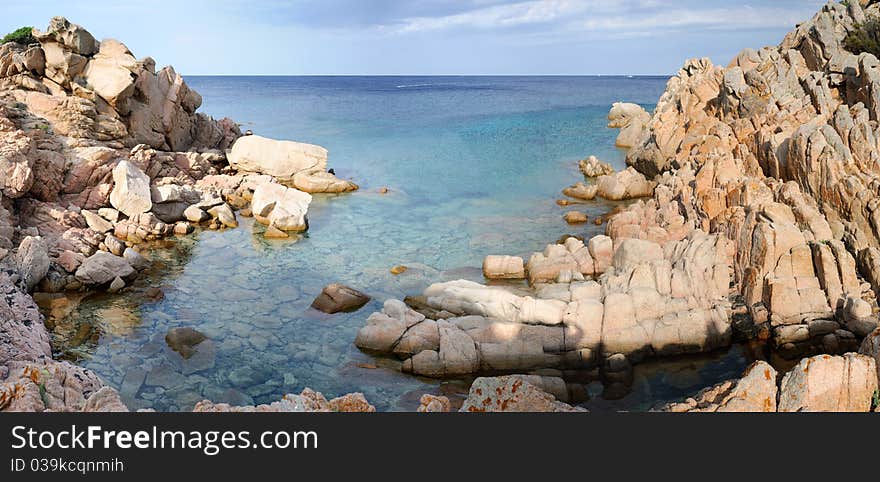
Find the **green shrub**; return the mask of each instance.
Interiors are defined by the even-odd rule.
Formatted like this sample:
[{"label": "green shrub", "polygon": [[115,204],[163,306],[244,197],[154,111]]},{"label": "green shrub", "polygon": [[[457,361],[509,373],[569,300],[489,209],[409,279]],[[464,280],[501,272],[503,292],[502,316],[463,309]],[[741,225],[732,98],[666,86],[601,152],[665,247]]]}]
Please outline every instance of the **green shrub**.
[{"label": "green shrub", "polygon": [[13,42],[24,45],[29,45],[37,42],[32,33],[33,27],[22,27],[4,36],[0,44],[4,44],[8,42]]},{"label": "green shrub", "polygon": [[844,47],[849,51],[857,55],[865,52],[870,53],[880,58],[880,20],[873,19],[857,26],[848,34],[844,41]]}]

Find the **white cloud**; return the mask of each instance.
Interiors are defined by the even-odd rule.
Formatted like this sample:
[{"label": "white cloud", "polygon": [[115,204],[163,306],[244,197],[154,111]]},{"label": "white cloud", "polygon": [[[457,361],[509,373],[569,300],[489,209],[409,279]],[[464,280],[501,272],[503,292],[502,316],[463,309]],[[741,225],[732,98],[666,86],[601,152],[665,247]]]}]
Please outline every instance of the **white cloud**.
[{"label": "white cloud", "polygon": [[623,33],[634,33],[643,32],[647,29],[663,30],[683,28],[687,27],[731,30],[736,29],[792,27],[799,22],[805,20],[801,12],[794,13],[790,10],[770,7],[758,7],[743,6],[731,8],[715,8],[699,10],[685,9],[666,10],[643,16],[616,16],[587,18],[569,24],[570,29],[593,31],[615,31]]},{"label": "white cloud", "polygon": [[[548,34],[555,34],[582,32],[611,32],[620,36],[633,36],[650,35],[649,29],[658,32],[689,27],[712,29],[737,29],[791,27],[796,23],[804,20],[804,8],[793,8],[789,5],[744,5],[725,7],[712,6],[710,2],[687,5],[666,0],[527,0],[508,4],[477,8],[461,13],[446,16],[406,18],[396,24],[380,26],[382,31],[400,34],[436,31],[450,29],[490,30],[526,26],[546,26]],[[804,4],[812,4],[817,2],[811,1]]]},{"label": "white cloud", "polygon": [[604,10],[616,3],[622,3],[609,0],[533,0],[509,4],[480,8],[457,14],[437,17],[417,17],[404,19],[400,25],[391,28],[391,30],[398,33],[419,32],[459,27],[477,28],[484,29],[488,28],[505,27],[552,22],[584,12],[592,8],[598,8]]}]

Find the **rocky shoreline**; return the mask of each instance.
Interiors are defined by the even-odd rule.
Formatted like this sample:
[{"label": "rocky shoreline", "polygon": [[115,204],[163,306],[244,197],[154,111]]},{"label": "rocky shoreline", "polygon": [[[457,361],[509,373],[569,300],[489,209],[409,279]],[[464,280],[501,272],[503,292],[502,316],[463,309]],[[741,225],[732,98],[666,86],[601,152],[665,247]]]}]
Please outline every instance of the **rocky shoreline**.
[{"label": "rocky shoreline", "polygon": [[[609,114],[609,127],[620,129],[617,145],[627,150],[627,169],[617,172],[594,157],[578,163],[584,179],[563,190],[562,207],[603,199],[629,202],[598,221],[606,233],[586,240],[570,235],[526,259],[499,253],[483,261],[484,283],[462,280],[438,283],[404,300],[386,300],[381,311],[369,315],[353,343],[366,352],[400,359],[402,372],[438,379],[493,375],[475,379],[460,411],[577,411],[567,378],[601,380],[607,390],[626,386],[632,380],[633,366],[650,359],[708,353],[744,340],[766,344],[771,356],[752,365],[741,376],[659,409],[666,411],[879,411],[880,333],[876,295],[880,286],[880,223],[877,219],[880,60],[868,53],[856,55],[843,48],[846,35],[870,18],[880,18],[880,6],[830,2],[775,47],[742,51],[727,68],[692,59],[672,78],[652,115],[634,104],[614,104]],[[318,146],[241,134],[234,122],[197,113],[201,100],[169,66],[157,72],[152,58],[138,60],[117,40],[96,41],[86,30],[61,18],[53,18],[47,31],[34,33],[40,44],[0,46],[0,237],[0,410],[106,411],[127,409],[117,394],[90,371],[53,358],[47,330],[31,292],[52,293],[93,290],[122,291],[148,263],[138,251],[147,242],[200,230],[236,228],[238,216],[252,216],[266,227],[264,236],[282,238],[307,229],[311,193],[349,193],[359,186],[328,171],[326,150]],[[309,389],[271,404],[239,407],[202,401],[196,411],[376,411],[360,393],[330,400]],[[362,292],[331,284],[313,306],[328,313],[359,309],[366,301]],[[197,353],[205,338],[183,330],[165,338],[180,355]],[[452,411],[449,398],[424,394],[419,412]],[[584,214],[571,209],[563,215],[571,225],[589,222]]]},{"label": "rocky shoreline", "polygon": [[401,302],[387,302],[382,312],[372,314],[355,341],[360,348],[403,358],[403,369],[419,375],[442,378],[487,372],[553,372],[562,377],[568,370],[590,370],[609,385],[626,381],[633,366],[647,358],[705,352],[731,345],[733,338],[767,340],[775,356],[801,362],[778,382],[777,372],[768,366],[760,399],[742,401],[755,393],[750,381],[764,366],[752,366],[739,381],[719,385],[670,410],[808,411],[813,410],[869,411],[877,404],[877,274],[880,232],[876,218],[878,107],[874,93],[880,91],[879,62],[872,54],[853,55],[842,47],[847,33],[880,13],[880,7],[828,2],[814,18],[798,26],[778,47],[743,51],[727,68],[715,66],[707,59],[691,60],[669,83],[652,116],[635,105],[615,104],[609,114],[610,126],[622,129],[617,145],[629,148],[626,170],[611,175],[593,158],[580,163],[583,174],[599,178],[567,188],[563,194],[578,200],[642,198],[611,216],[604,235],[585,240],[567,238],[528,259],[491,255],[483,265],[488,278],[528,280],[528,289],[515,289],[463,281],[436,284],[428,288],[408,312]]},{"label": "rocky shoreline", "polygon": [[[224,229],[238,227],[237,216],[251,216],[266,226],[265,237],[284,238],[308,229],[307,210],[314,193],[338,194],[358,190],[356,183],[338,178],[327,170],[327,149],[317,146],[244,134],[231,119],[215,120],[197,110],[202,100],[170,66],[156,72],[155,61],[148,57],[137,60],[121,42],[109,39],[98,42],[86,29],[56,16],[45,31],[33,31],[37,44],[21,45],[10,42],[0,48],[0,284],[4,296],[0,306],[0,410],[25,411],[127,410],[115,392],[89,371],[68,362],[53,360],[49,336],[32,292],[52,306],[55,294],[94,291],[120,292],[150,263],[139,253],[151,241],[190,234],[196,229]],[[303,394],[311,403],[293,403],[300,410],[347,410],[345,402],[327,401],[318,393]],[[184,347],[197,353],[204,336]]]}]

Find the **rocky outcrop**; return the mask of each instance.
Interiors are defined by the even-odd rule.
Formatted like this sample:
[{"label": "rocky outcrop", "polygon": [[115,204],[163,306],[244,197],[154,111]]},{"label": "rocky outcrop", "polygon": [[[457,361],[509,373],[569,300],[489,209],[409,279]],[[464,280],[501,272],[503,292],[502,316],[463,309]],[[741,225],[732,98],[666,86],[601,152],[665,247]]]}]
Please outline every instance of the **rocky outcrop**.
[{"label": "rocky outcrop", "polygon": [[728,381],[704,390],[683,402],[668,404],[661,410],[675,412],[868,412],[876,408],[875,401],[878,384],[875,359],[870,348],[872,342],[867,342],[863,352],[869,352],[868,356],[852,353],[841,356],[821,355],[803,359],[779,381],[775,370],[767,363],[762,361],[756,362],[748,368],[740,379]]},{"label": "rocky outcrop", "polygon": [[580,160],[578,164],[579,169],[584,176],[588,178],[594,178],[605,175],[610,175],[614,173],[614,169],[609,163],[603,162],[594,156],[590,156],[586,159]]},{"label": "rocky outcrop", "polygon": [[650,114],[643,108],[637,104],[627,103],[614,103],[608,115],[609,122],[608,127],[611,128],[621,129],[616,141],[616,146],[624,148],[630,148],[636,145],[645,134],[647,125],[651,119]]},{"label": "rocky outcrop", "polygon": [[40,45],[23,51],[6,46],[0,57],[0,65],[9,64],[14,68],[0,69],[0,88],[11,89],[17,101],[27,104],[30,110],[48,119],[61,135],[70,136],[88,145],[93,141],[114,141],[129,147],[141,144],[169,151],[182,151],[192,149],[225,149],[240,135],[237,127],[227,119],[216,121],[196,111],[201,103],[201,97],[187,86],[182,77],[169,66],[157,72],[154,60],[150,58],[136,59],[125,45],[115,40],[107,39],[99,42],[85,29],[61,17],[54,17],[45,31],[35,30],[34,35]]},{"label": "rocky outcrop", "polygon": [[[615,247],[610,237],[593,238],[587,246],[575,238],[568,238],[563,245],[552,245],[532,258],[527,268],[533,291],[526,293],[500,286],[488,286],[462,280],[431,285],[424,293],[425,304],[434,312],[450,312],[452,318],[432,320],[394,300],[387,301],[382,312],[371,314],[354,343],[364,349],[404,358],[403,370],[430,377],[449,377],[472,373],[545,368],[586,368],[600,366],[604,359],[619,355],[634,363],[648,357],[708,351],[731,344],[728,291],[731,257],[730,243],[724,238],[694,232],[688,239],[661,244],[638,239],[622,239]],[[598,281],[585,281],[585,274],[598,277]]]},{"label": "rocky outcrop", "polygon": [[[880,64],[871,54],[853,55],[842,46],[845,35],[867,19],[880,17],[880,7],[830,2],[812,19],[798,26],[779,46],[741,52],[727,67],[715,66],[707,59],[690,60],[672,80],[627,156],[628,170],[644,176],[644,182],[615,182],[614,176],[634,177],[626,171],[601,179],[593,186],[582,184],[564,190],[565,194],[579,199],[631,197],[628,185],[642,186],[641,194],[647,197],[609,217],[606,233],[616,243],[621,236],[663,242],[681,238],[693,229],[723,236],[732,241],[732,297],[742,304],[752,322],[767,332],[774,348],[785,358],[855,351],[863,337],[877,327],[876,298],[880,268],[880,241],[875,213],[876,198],[877,117],[871,96]],[[635,107],[627,114],[616,104],[612,119],[637,118]],[[550,267],[546,280],[559,271],[546,259],[537,258],[538,266]],[[567,260],[563,252],[554,258]]]},{"label": "rocky outcrop", "polygon": [[0,411],[79,411],[86,405],[87,399],[104,385],[92,372],[66,362],[52,360],[49,336],[37,305],[25,290],[26,286],[17,274],[0,271]]}]

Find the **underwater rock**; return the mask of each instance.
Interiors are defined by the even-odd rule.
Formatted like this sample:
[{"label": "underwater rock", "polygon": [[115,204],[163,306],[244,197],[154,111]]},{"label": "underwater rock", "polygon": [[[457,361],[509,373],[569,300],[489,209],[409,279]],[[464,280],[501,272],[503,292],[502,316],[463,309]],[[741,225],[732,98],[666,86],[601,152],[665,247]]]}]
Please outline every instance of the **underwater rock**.
[{"label": "underwater rock", "polygon": [[190,358],[195,352],[194,347],[207,339],[205,335],[195,329],[187,327],[177,327],[169,330],[165,336],[165,341],[170,348],[181,355],[185,359]]},{"label": "underwater rock", "polygon": [[585,213],[577,211],[568,211],[563,216],[564,220],[569,224],[584,224],[588,222],[588,217]]},{"label": "underwater rock", "polygon": [[325,287],[316,299],[312,302],[311,307],[325,313],[332,314],[340,312],[347,312],[356,311],[372,299],[367,295],[355,289],[339,284],[334,283]]}]

